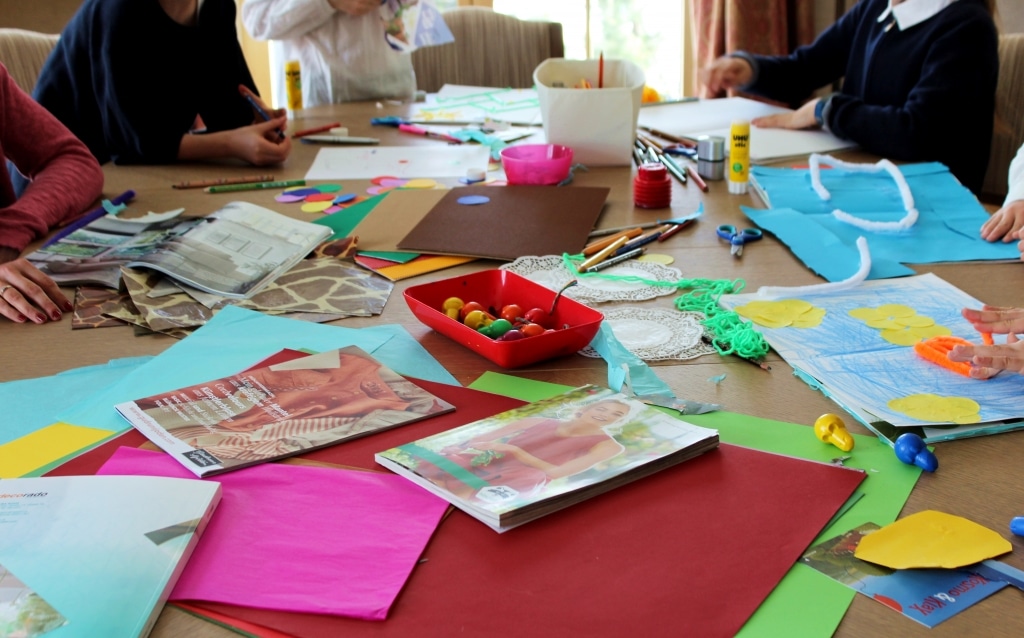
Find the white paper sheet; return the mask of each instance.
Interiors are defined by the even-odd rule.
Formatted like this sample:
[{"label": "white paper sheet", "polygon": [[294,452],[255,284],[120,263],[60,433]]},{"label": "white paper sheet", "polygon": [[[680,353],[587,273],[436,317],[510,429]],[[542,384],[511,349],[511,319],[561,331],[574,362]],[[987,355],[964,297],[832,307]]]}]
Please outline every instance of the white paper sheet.
[{"label": "white paper sheet", "polygon": [[[678,136],[694,138],[704,135],[720,136],[726,139],[727,150],[730,124],[735,120],[751,120],[757,117],[779,113],[791,112],[792,110],[745,98],[735,97],[648,106],[640,110],[639,125],[648,127]],[[768,129],[751,126],[750,156],[753,163],[762,163],[789,157],[805,156],[811,153],[823,153],[857,147],[854,142],[841,139],[823,130],[802,130]]]},{"label": "white paper sheet", "polygon": [[390,176],[402,178],[432,178],[463,177],[470,168],[487,171],[490,148],[472,143],[448,147],[439,141],[437,147],[419,146],[338,148],[324,148],[320,150],[305,177],[309,180],[370,179],[380,176]]}]

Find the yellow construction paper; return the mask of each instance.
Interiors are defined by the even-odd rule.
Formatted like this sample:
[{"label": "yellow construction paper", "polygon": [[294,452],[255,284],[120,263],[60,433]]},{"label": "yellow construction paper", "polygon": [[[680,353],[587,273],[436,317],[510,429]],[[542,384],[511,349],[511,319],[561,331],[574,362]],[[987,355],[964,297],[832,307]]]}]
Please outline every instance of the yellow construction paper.
[{"label": "yellow construction paper", "polygon": [[994,531],[962,517],[927,509],[903,518],[864,537],[855,550],[855,556],[862,560],[896,569],[923,568],[958,568],[992,558],[1011,551],[1011,544]]},{"label": "yellow construction paper", "polygon": [[770,328],[778,328],[790,326],[798,328],[809,328],[819,326],[825,314],[824,309],[798,299],[789,299],[774,301],[754,301],[734,309],[737,313],[759,325]]},{"label": "yellow construction paper", "polygon": [[901,327],[897,329],[887,330],[883,330],[879,333],[883,339],[897,345],[908,346],[912,346],[919,341],[935,336],[946,336],[952,334],[949,329],[940,325],[931,325],[924,327]]},{"label": "yellow construction paper", "polygon": [[923,393],[890,400],[887,404],[890,409],[900,412],[917,420],[932,422],[949,422],[959,424],[967,424],[980,422],[980,405],[974,400],[964,397],[944,397],[928,393]]},{"label": "yellow construction paper", "polygon": [[55,423],[0,446],[0,479],[17,478],[44,467],[72,454],[83,450],[115,434],[113,431],[71,425],[64,423]]}]

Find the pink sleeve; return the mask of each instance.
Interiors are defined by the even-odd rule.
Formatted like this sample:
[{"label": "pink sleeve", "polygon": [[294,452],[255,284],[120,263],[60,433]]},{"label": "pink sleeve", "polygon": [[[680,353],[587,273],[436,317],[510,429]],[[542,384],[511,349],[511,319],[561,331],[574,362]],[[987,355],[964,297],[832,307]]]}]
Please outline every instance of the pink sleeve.
[{"label": "pink sleeve", "polygon": [[[35,239],[44,235],[52,228],[72,221],[95,204],[102,191],[103,173],[98,163],[86,146],[53,116],[16,85],[4,66],[0,63],[0,246],[22,250]],[[31,180],[19,199],[15,200],[4,160],[10,160],[20,172]]]}]

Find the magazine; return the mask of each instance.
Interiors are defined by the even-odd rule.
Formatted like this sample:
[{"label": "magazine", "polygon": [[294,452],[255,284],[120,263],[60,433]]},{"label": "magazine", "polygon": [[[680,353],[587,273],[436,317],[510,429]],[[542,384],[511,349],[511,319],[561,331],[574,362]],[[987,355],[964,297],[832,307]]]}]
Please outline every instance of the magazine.
[{"label": "magazine", "polygon": [[605,388],[589,385],[376,454],[375,461],[445,499],[499,533],[717,448],[719,440],[717,431],[693,425],[635,400]]},{"label": "magazine", "polygon": [[106,216],[27,256],[27,258],[61,284],[94,283],[117,288],[120,281],[120,267],[151,268],[202,291],[234,298],[247,298],[296,264],[333,232],[325,226],[297,220],[257,205],[242,201],[230,203],[207,216],[167,220],[145,225]]},{"label": "magazine", "polygon": [[339,442],[449,412],[456,408],[390,370],[357,346],[348,347],[254,368],[237,374],[116,405],[117,411],[137,429],[199,477],[203,477],[332,445]]},{"label": "magazine", "polygon": [[1005,581],[991,579],[977,572],[970,566],[960,569],[893,569],[858,559],[854,554],[857,547],[863,537],[878,530],[879,526],[873,523],[866,523],[839,536],[823,541],[809,549],[801,559],[802,563],[928,627],[933,627],[1007,586]]},{"label": "magazine", "polygon": [[0,480],[0,636],[58,636],[88,638],[96,636],[147,636],[221,498],[220,483],[176,478],[132,476],[69,476]]}]

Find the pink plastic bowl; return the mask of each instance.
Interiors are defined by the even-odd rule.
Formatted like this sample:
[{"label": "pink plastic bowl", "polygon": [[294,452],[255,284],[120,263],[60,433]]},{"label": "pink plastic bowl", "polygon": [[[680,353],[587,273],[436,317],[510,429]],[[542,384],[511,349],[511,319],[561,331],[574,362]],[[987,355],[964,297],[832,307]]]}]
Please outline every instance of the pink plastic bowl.
[{"label": "pink plastic bowl", "polygon": [[573,150],[566,146],[554,144],[527,144],[506,147],[500,152],[508,184],[527,184],[540,185],[557,184],[568,176],[573,157]]}]

